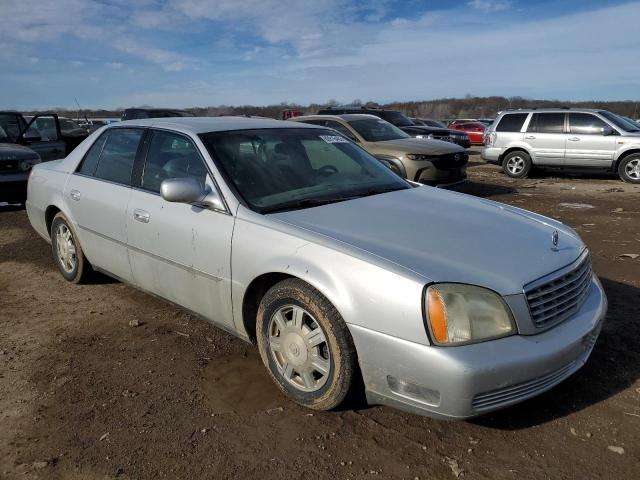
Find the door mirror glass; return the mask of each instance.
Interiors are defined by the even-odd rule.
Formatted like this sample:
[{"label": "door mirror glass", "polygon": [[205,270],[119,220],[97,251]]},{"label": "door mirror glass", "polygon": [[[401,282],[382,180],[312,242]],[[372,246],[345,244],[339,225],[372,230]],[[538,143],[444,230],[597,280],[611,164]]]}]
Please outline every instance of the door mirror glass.
[{"label": "door mirror glass", "polygon": [[614,133],[614,129],[609,126],[605,126],[601,129],[602,131],[602,135],[607,136],[615,134]]}]

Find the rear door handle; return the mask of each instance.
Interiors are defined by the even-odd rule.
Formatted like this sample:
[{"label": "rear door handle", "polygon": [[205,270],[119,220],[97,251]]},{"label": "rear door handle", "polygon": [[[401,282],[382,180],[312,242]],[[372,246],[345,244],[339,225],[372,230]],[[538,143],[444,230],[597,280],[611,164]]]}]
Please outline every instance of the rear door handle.
[{"label": "rear door handle", "polygon": [[536,137],[531,135],[529,136],[528,136],[523,137],[527,140],[532,140],[536,138]]},{"label": "rear door handle", "polygon": [[78,201],[79,201],[81,196],[79,191],[74,189],[70,191],[70,196],[73,200]]},{"label": "rear door handle", "polygon": [[150,214],[147,212],[143,210],[139,209],[135,209],[133,213],[133,215],[134,219],[142,223],[149,223],[150,219]]},{"label": "rear door handle", "polygon": [[572,142],[580,141],[580,138],[576,137],[572,137],[567,139],[570,141],[574,141]]}]

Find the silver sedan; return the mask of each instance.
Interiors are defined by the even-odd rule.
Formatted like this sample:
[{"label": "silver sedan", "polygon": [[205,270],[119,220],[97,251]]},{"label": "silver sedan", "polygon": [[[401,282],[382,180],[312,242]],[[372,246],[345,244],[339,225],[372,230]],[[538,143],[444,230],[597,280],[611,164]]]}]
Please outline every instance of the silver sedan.
[{"label": "silver sedan", "polygon": [[386,404],[436,417],[467,418],[516,403],[547,390],[578,370],[590,355],[606,312],[606,297],[592,269],[588,250],[573,230],[557,221],[498,203],[407,182],[338,132],[310,125],[262,119],[223,117],[155,119],[122,122],[96,131],[65,159],[36,165],[29,180],[27,210],[33,228],[52,245],[53,260],[69,282],[82,282],[97,270],[177,304],[257,346],[267,370],[279,388],[296,402],[316,410],[338,407],[348,394],[363,384],[368,402]]}]

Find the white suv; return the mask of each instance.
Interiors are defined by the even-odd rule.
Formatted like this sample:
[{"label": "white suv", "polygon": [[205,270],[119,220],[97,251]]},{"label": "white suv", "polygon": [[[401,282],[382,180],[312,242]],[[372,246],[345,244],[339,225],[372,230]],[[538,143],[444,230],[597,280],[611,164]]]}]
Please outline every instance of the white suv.
[{"label": "white suv", "polygon": [[519,109],[501,112],[494,123],[486,129],[484,147],[481,154],[485,161],[500,165],[508,176],[516,178],[525,178],[534,167],[602,169],[617,172],[622,180],[632,183],[640,183],[640,126],[608,111],[591,109]]}]

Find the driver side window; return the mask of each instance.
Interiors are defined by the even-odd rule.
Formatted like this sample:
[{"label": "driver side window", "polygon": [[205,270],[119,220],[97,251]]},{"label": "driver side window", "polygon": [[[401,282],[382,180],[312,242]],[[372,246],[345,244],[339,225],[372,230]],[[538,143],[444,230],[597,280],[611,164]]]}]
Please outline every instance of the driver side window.
[{"label": "driver side window", "polygon": [[187,137],[169,132],[155,131],[150,142],[142,177],[142,188],[159,194],[162,181],[171,178],[182,178],[189,177],[196,178],[204,189],[207,173],[207,169],[195,145]]}]

